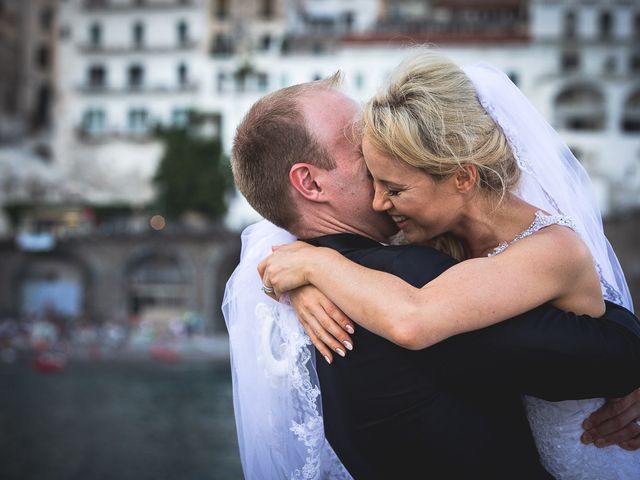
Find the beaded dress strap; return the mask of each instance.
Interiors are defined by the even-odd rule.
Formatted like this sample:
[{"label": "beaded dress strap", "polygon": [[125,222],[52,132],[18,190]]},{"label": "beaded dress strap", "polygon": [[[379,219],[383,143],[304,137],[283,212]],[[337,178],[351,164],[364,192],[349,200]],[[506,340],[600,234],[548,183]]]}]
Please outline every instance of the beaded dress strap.
[{"label": "beaded dress strap", "polygon": [[568,227],[575,231],[578,231],[573,221],[569,217],[561,215],[547,215],[541,211],[536,211],[534,220],[530,226],[519,234],[510,242],[503,242],[495,248],[492,252],[487,255],[489,257],[495,256],[503,251],[508,247],[514,243],[525,238],[542,229],[552,225],[559,225]]}]

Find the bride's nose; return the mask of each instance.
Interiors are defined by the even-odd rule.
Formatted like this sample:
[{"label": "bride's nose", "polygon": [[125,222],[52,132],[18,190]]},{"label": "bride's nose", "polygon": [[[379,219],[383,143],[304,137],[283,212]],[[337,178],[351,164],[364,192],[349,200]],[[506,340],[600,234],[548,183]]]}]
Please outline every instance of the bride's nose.
[{"label": "bride's nose", "polygon": [[374,184],[374,192],[372,204],[372,208],[377,211],[385,211],[389,209],[391,204],[386,194],[383,189],[378,186]]}]

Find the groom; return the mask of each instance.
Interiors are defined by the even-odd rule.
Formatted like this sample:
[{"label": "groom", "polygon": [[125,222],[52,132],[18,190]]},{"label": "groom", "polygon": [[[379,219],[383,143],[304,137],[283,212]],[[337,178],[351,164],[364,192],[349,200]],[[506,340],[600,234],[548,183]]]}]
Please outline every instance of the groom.
[{"label": "groom", "polygon": [[[634,372],[640,359],[640,331],[632,314],[609,304],[604,320],[580,317],[543,306],[521,316],[483,330],[460,335],[420,352],[407,351],[359,327],[354,337],[358,347],[345,358],[339,358],[330,366],[320,357],[316,363],[322,391],[325,432],[329,442],[354,478],[550,478],[540,465],[519,396],[524,393],[552,400],[624,395],[639,385]],[[232,155],[235,183],[256,210],[266,218],[312,244],[334,248],[359,264],[393,273],[416,286],[422,286],[454,263],[450,258],[431,249],[416,246],[388,247],[380,246],[395,230],[389,218],[371,209],[372,190],[352,125],[359,111],[355,103],[335,89],[335,78],[276,91],[255,104],[238,128]]]}]

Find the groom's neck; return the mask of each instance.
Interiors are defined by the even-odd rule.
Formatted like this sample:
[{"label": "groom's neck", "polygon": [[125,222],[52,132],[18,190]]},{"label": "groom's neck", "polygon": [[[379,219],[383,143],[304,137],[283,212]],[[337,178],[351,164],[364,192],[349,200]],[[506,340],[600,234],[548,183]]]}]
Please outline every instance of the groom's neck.
[{"label": "groom's neck", "polygon": [[348,222],[337,219],[318,218],[311,224],[302,226],[296,229],[298,231],[292,233],[302,240],[306,240],[323,236],[344,233],[357,235],[371,239],[378,242],[388,243],[389,239],[379,232],[370,231],[374,229],[364,229],[356,227]]}]

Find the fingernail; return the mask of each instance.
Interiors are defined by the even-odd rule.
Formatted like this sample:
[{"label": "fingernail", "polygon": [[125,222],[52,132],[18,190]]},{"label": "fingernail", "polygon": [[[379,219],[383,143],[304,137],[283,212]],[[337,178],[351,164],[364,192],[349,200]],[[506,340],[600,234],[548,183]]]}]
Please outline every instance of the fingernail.
[{"label": "fingernail", "polygon": [[582,435],[581,440],[581,441],[585,444],[591,443],[593,439],[592,438],[590,434],[586,433]]},{"label": "fingernail", "polygon": [[331,364],[331,361],[329,357],[325,355],[324,356],[324,357],[327,363],[330,364]]},{"label": "fingernail", "polygon": [[345,357],[346,354],[345,353],[342,349],[338,348],[336,348],[336,351],[340,356]]},{"label": "fingernail", "polygon": [[352,334],[354,333],[354,329],[351,325],[347,324],[345,327],[345,329],[348,333]]},{"label": "fingernail", "polygon": [[353,347],[351,343],[347,341],[343,341],[343,343],[347,349],[351,351],[352,349],[353,351]]},{"label": "fingernail", "polygon": [[592,428],[592,424],[590,420],[586,420],[583,424],[583,428],[586,430],[587,430]]},{"label": "fingernail", "polygon": [[601,448],[606,446],[607,442],[605,440],[599,439],[600,440],[596,440],[595,445],[596,447]]}]

